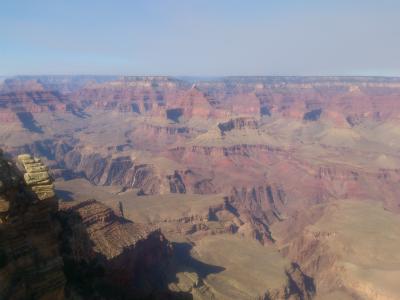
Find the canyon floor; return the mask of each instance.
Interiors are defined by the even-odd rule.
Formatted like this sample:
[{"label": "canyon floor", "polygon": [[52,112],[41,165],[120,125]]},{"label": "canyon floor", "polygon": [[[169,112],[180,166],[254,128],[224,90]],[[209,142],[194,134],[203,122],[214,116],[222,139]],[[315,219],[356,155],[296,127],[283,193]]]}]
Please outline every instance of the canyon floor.
[{"label": "canyon floor", "polygon": [[[5,79],[0,85],[0,146],[11,160],[21,153],[29,153],[42,159],[55,181],[55,190],[60,206],[79,213],[95,243],[97,253],[107,256],[129,248],[129,235],[141,226],[160,233],[170,244],[170,252],[162,271],[167,289],[176,295],[196,299],[399,299],[400,239],[400,78],[362,77],[236,77],[201,80],[190,78],[84,76],[75,81],[69,76],[29,77]],[[129,264],[129,254],[124,254],[112,265],[114,269]],[[114,249],[109,240],[122,244]]]}]

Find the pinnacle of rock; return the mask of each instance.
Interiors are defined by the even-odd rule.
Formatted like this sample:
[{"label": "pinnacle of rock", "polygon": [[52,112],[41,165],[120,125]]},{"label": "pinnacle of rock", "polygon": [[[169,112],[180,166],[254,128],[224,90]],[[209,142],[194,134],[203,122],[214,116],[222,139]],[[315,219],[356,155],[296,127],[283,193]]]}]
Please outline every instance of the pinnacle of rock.
[{"label": "pinnacle of rock", "polygon": [[48,172],[47,167],[43,164],[39,158],[32,158],[32,156],[28,154],[22,154],[18,156],[18,160],[22,165],[26,172],[24,175],[24,180],[27,186],[31,187],[31,189],[37,196],[41,200],[49,199],[55,196],[53,181]]}]

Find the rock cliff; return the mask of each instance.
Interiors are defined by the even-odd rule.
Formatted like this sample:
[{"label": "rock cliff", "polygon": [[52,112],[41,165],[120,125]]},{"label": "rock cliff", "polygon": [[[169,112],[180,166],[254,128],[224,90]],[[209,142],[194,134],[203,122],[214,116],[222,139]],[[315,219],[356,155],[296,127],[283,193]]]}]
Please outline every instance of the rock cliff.
[{"label": "rock cliff", "polygon": [[159,229],[131,222],[118,215],[108,207],[94,200],[90,200],[80,203],[64,203],[59,214],[63,232],[62,241],[62,246],[67,282],[66,296],[71,296],[78,294],[86,299],[96,299],[100,297],[107,299],[124,299],[167,296],[171,297],[166,286],[166,271],[172,251],[172,246],[161,233]]},{"label": "rock cliff", "polygon": [[4,158],[1,151],[0,156],[0,279],[0,299],[133,299],[146,297],[162,299],[182,296],[168,291],[166,277],[169,262],[173,247],[157,228],[128,221],[122,217],[123,209],[116,213],[108,207],[94,200],[83,202],[64,202],[59,209],[51,177],[41,160],[26,154],[19,155],[17,165]]},{"label": "rock cliff", "polygon": [[[22,178],[22,174],[13,163],[0,156],[0,182],[1,186],[0,193],[1,218],[0,231],[0,254],[1,258],[0,273],[0,299],[64,299],[64,286],[66,281],[63,270],[63,261],[59,249],[58,237],[59,229],[54,218],[57,210],[57,202],[52,189],[48,184],[48,175],[41,164],[27,156],[23,157],[27,167],[31,166],[30,173],[26,173],[25,182]],[[36,177],[29,177],[34,174],[41,174]],[[35,173],[35,168],[41,173]],[[37,185],[42,183],[44,181],[46,185]]]}]

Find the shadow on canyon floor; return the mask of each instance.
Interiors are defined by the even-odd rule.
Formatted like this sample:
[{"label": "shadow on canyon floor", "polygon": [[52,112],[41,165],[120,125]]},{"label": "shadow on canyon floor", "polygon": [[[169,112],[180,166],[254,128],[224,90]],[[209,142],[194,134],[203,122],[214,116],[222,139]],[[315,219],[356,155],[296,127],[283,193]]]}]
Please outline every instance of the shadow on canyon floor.
[{"label": "shadow on canyon floor", "polygon": [[32,132],[39,133],[43,133],[43,131],[42,129],[35,120],[31,112],[17,112],[16,114],[18,118],[21,122],[24,128],[25,128]]},{"label": "shadow on canyon floor", "polygon": [[[191,244],[182,243],[173,243],[175,247],[172,256],[166,240],[160,243],[159,235],[151,235],[145,240],[139,241],[133,246],[127,247],[118,255],[110,259],[95,250],[95,245],[80,215],[73,211],[59,211],[58,216],[62,229],[59,237],[61,251],[64,263],[64,272],[67,280],[66,289],[66,296],[73,299],[76,294],[86,299],[134,300],[139,299],[147,300],[154,299],[193,299],[192,295],[187,292],[169,291],[168,284],[173,280],[177,280],[176,273],[171,275],[170,271],[183,272],[194,267],[202,277],[214,272],[220,272],[224,268],[208,265],[194,259],[190,255]],[[174,260],[173,257],[179,257],[179,261],[185,263],[178,268],[170,268]],[[118,216],[115,221],[121,224],[131,222]]]},{"label": "shadow on canyon floor", "polygon": [[193,272],[193,271],[197,273],[200,279],[204,279],[209,275],[219,273],[225,270],[225,268],[220,266],[212,265],[202,262],[198,260],[192,256],[191,251],[193,247],[191,244],[186,242],[182,243],[173,242],[174,255],[174,259],[178,264],[176,271],[177,273],[182,272]]},{"label": "shadow on canyon floor", "polygon": [[73,195],[75,195],[71,192],[66,190],[56,189],[55,188],[55,192],[58,198],[62,200],[60,201],[66,202],[70,202],[74,201]]}]

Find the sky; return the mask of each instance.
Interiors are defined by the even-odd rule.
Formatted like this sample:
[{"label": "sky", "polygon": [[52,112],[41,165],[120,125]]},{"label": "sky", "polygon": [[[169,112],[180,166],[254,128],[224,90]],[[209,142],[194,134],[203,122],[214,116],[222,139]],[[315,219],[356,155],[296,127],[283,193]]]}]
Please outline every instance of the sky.
[{"label": "sky", "polygon": [[138,75],[207,76],[246,75],[361,75],[400,76],[400,0],[394,0],[175,0],[0,0],[0,75],[88,74]]}]

